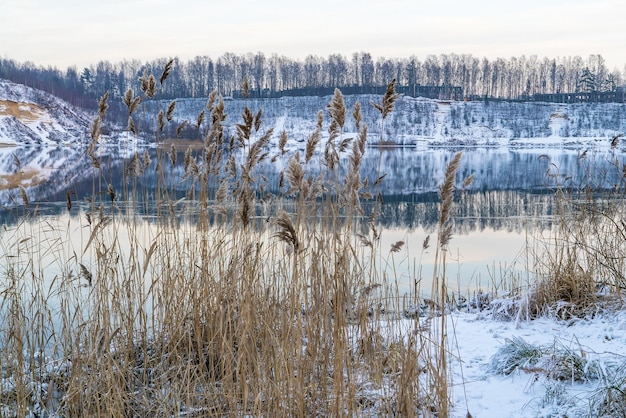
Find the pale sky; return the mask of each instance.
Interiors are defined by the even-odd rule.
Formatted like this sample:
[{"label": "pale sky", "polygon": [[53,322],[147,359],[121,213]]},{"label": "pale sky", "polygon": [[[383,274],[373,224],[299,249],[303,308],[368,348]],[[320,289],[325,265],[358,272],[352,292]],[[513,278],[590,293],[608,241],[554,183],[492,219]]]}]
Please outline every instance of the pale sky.
[{"label": "pale sky", "polygon": [[479,58],[509,58],[523,55],[553,58],[579,55],[585,59],[591,54],[602,54],[609,69],[623,70],[626,63],[626,5],[625,0],[345,0],[288,1],[284,0],[175,0],[0,0],[0,56],[21,62],[31,61],[38,65],[55,66],[63,70],[72,64],[80,68],[105,60],[115,63],[125,59],[147,60],[174,57],[185,60],[204,54],[216,59],[226,52],[276,54],[302,60],[309,54],[325,57],[332,53],[340,53],[349,58],[354,52],[370,52],[373,57],[406,58],[414,55],[422,60],[429,54],[470,54]]}]

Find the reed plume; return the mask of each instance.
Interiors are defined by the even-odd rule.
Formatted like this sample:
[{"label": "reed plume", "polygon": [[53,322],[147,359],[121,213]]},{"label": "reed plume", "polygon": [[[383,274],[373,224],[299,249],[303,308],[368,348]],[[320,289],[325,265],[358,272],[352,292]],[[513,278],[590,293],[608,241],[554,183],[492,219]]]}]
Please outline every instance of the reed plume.
[{"label": "reed plume", "polygon": [[197,122],[196,126],[199,130],[201,126],[201,125],[204,120],[205,115],[205,111],[204,110],[200,111],[197,117],[196,123]]},{"label": "reed plume", "polygon": [[318,114],[316,128],[309,138],[307,140],[305,151],[305,163],[308,163],[312,158],[319,143],[321,139],[321,132],[323,121],[323,112],[319,110]]},{"label": "reed plume", "polygon": [[619,134],[614,136],[611,141],[610,145],[612,149],[615,149],[617,146],[619,142],[619,139],[625,134],[621,133]]},{"label": "reed plume", "polygon": [[100,98],[98,106],[98,115],[102,121],[105,119],[106,113],[109,107],[108,102],[109,94],[108,90],[107,92],[105,92],[103,96]]},{"label": "reed plume", "polygon": [[166,112],[166,118],[168,122],[172,120],[174,111],[176,106],[176,100],[172,100],[168,106]]},{"label": "reed plume", "polygon": [[91,127],[91,136],[93,144],[97,143],[101,135],[102,129],[102,121],[101,119],[98,115],[93,121]]},{"label": "reed plume", "polygon": [[396,84],[396,79],[393,79],[388,85],[386,91],[380,104],[375,102],[370,102],[372,106],[380,112],[381,116],[381,126],[380,141],[382,142],[384,138],[384,123],[387,116],[393,111],[395,103],[400,96],[395,90]]},{"label": "reed plume", "polygon": [[132,88],[129,88],[125,93],[123,100],[124,104],[126,105],[128,110],[128,114],[131,115],[135,112],[141,100],[139,96],[135,97]]},{"label": "reed plume", "polygon": [[157,115],[157,128],[159,138],[162,135],[165,124],[164,114],[163,110],[159,110],[158,114]]},{"label": "reed plume", "polygon": [[300,155],[297,151],[289,160],[287,168],[285,171],[285,175],[290,185],[290,189],[285,193],[288,195],[294,194],[301,191],[301,189],[305,174],[303,169],[300,163]]},{"label": "reed plume", "polygon": [[250,139],[252,128],[254,121],[254,116],[248,106],[244,106],[242,114],[242,119],[243,123],[240,123],[236,125],[237,140],[241,146],[245,146],[246,142]]},{"label": "reed plume", "polygon": [[129,116],[128,118],[127,129],[130,133],[131,132],[136,135],[138,132],[137,130],[133,119],[132,116]]},{"label": "reed plume", "polygon": [[182,130],[183,131],[187,124],[188,123],[187,120],[183,120],[178,126],[176,130],[176,137],[179,138],[181,134]]},{"label": "reed plume", "polygon": [[430,246],[430,235],[427,235],[422,244],[422,249],[425,250],[429,248]]},{"label": "reed plume", "polygon": [[463,189],[465,189],[470,186],[474,182],[475,176],[474,174],[469,175],[471,176],[466,177],[463,181]]},{"label": "reed plume", "polygon": [[111,202],[114,202],[116,198],[116,193],[112,185],[112,184],[109,183],[107,187],[107,194],[109,195]]},{"label": "reed plume", "polygon": [[[147,69],[144,69],[142,76],[139,78],[140,86],[141,91],[145,94],[148,95],[149,90],[150,86],[150,79],[148,74]],[[127,105],[128,106],[128,102],[125,102]]]},{"label": "reed plume", "polygon": [[390,251],[390,252],[395,253],[400,252],[405,243],[405,242],[401,240],[392,244]]},{"label": "reed plume", "polygon": [[156,82],[155,78],[152,74],[149,76],[148,83],[148,89],[147,93],[148,97],[153,98],[156,92]]},{"label": "reed plume", "polygon": [[336,88],[334,92],[333,98],[327,106],[328,113],[331,118],[331,125],[329,128],[329,132],[331,136],[335,137],[340,135],[345,123],[346,113],[346,108],[344,100],[343,95],[340,90]]},{"label": "reed plume", "polygon": [[[443,183],[440,189],[441,206],[438,227],[438,232],[432,283],[432,298],[439,301],[437,308],[431,308],[431,315],[436,315],[435,310],[440,312],[438,338],[432,338],[438,341],[439,346],[433,358],[433,378],[436,385],[435,394],[438,408],[444,416],[449,416],[450,404],[448,389],[448,376],[447,345],[446,316],[443,311],[446,305],[447,295],[447,274],[446,270],[447,264],[446,260],[447,248],[452,236],[453,224],[450,220],[454,195],[455,179],[463,153],[459,152],[453,158],[447,166]],[[439,278],[439,260],[440,252],[443,252],[441,264],[442,272]]]},{"label": "reed plume", "polygon": [[256,114],[254,120],[254,124],[255,132],[258,132],[262,123],[262,113],[263,113],[262,109],[259,109]]},{"label": "reed plume", "polygon": [[174,143],[172,143],[170,147],[170,160],[173,168],[174,166],[175,168],[177,161],[177,152],[176,147]]},{"label": "reed plume", "polygon": [[74,192],[69,190],[67,191],[66,192],[66,206],[68,211],[70,211],[72,207],[72,197],[71,199],[72,194],[77,194]]},{"label": "reed plume", "polygon": [[281,153],[281,155],[285,155],[287,152],[286,146],[288,141],[288,137],[286,131],[283,130],[280,135],[279,140],[279,149]]},{"label": "reed plume", "polygon": [[396,79],[393,79],[388,85],[386,91],[380,104],[375,102],[371,102],[372,106],[378,110],[381,114],[382,118],[384,119],[393,111],[395,102],[401,95],[395,92],[396,84]]},{"label": "reed plume", "polygon": [[361,104],[357,101],[354,106],[352,115],[355,122],[355,126],[357,131],[361,130],[360,129],[360,125],[362,121]]},{"label": "reed plume", "polygon": [[146,169],[150,166],[151,162],[151,160],[150,155],[147,149],[145,149],[143,155],[143,159],[144,169]]},{"label": "reed plume", "polygon": [[300,240],[298,239],[298,235],[291,219],[287,212],[281,210],[276,217],[276,223],[279,229],[273,236],[288,244],[292,248],[294,253],[298,253],[301,249]]},{"label": "reed plume", "polygon": [[24,205],[28,205],[29,203],[29,199],[25,188],[21,185],[19,187],[22,201]]},{"label": "reed plume", "polygon": [[174,63],[174,59],[170,59],[166,64],[164,68],[161,76],[159,81],[162,86],[164,82],[167,79],[171,72]]},{"label": "reed plume", "polygon": [[442,237],[447,236],[448,240],[440,240],[440,244],[443,248],[448,243],[450,235],[447,230],[447,228],[442,228],[450,221],[450,215],[453,202],[455,185],[455,177],[460,165],[462,154],[460,151],[453,158],[447,167],[443,184],[440,189],[441,207],[439,221],[439,226],[443,232]]},{"label": "reed plume", "polygon": [[342,93],[339,89],[335,89],[335,92],[331,101],[327,106],[328,113],[331,118],[331,122],[329,128],[329,137],[326,143],[324,157],[326,166],[332,171],[334,171],[338,164],[340,159],[338,149],[335,143],[335,140],[342,135],[345,122],[346,113],[346,109]]}]

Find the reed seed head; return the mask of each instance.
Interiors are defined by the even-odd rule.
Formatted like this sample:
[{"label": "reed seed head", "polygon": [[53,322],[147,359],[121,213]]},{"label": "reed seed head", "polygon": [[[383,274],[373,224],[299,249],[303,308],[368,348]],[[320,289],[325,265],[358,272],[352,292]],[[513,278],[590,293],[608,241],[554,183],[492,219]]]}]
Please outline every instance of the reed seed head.
[{"label": "reed seed head", "polygon": [[22,201],[24,205],[28,205],[29,203],[29,199],[26,190],[23,186],[20,185],[19,187]]},{"label": "reed seed head", "polygon": [[174,143],[172,143],[170,149],[170,160],[173,167],[177,166],[176,165],[177,159],[177,152],[176,147]]},{"label": "reed seed head", "polygon": [[98,111],[98,115],[102,121],[103,120],[104,120],[107,111],[109,107],[108,102],[109,94],[108,90],[100,99],[99,102]]},{"label": "reed seed head", "polygon": [[164,114],[163,110],[159,110],[158,114],[157,115],[157,123],[158,135],[160,136],[163,132],[163,130],[165,126]]},{"label": "reed seed head", "polygon": [[198,129],[200,128],[202,123],[204,120],[205,115],[205,111],[203,110],[198,114],[197,121],[197,125],[196,125]]},{"label": "reed seed head", "polygon": [[472,174],[471,175],[465,178],[463,182],[463,187],[464,189],[470,186],[474,182],[475,176],[476,175]]},{"label": "reed seed head", "polygon": [[137,130],[133,119],[132,116],[129,116],[128,119],[127,130],[131,132],[136,135],[137,134]]},{"label": "reed seed head", "polygon": [[274,235],[275,237],[291,246],[294,253],[298,253],[301,249],[300,244],[296,230],[290,217],[286,211],[280,211],[276,218],[276,223],[279,229]]},{"label": "reed seed head", "polygon": [[187,120],[185,120],[179,124],[176,130],[176,136],[179,137],[186,126],[187,124]]},{"label": "reed seed head", "polygon": [[355,126],[357,130],[360,130],[360,125],[362,121],[361,104],[357,101],[354,106],[352,115],[355,122]]},{"label": "reed seed head", "polygon": [[279,148],[281,152],[281,155],[285,155],[287,151],[286,148],[285,148],[288,141],[288,137],[286,131],[283,130],[280,135],[279,142]]},{"label": "reed seed head", "polygon": [[301,191],[301,187],[303,182],[305,173],[300,163],[300,157],[299,152],[295,152],[297,153],[291,157],[288,163],[288,166],[285,172],[285,176],[290,184],[290,188],[287,194],[290,194]]},{"label": "reed seed head", "polygon": [[333,98],[327,107],[328,112],[330,116],[335,123],[335,128],[340,130],[344,128],[346,113],[346,109],[344,100],[343,95],[340,90],[336,88],[334,92]]},{"label": "reed seed head", "polygon": [[100,137],[102,130],[102,121],[100,117],[96,116],[93,121],[92,123],[91,130],[91,137],[94,144],[97,143],[97,142]]},{"label": "reed seed head", "polygon": [[398,241],[394,243],[393,243],[391,247],[390,252],[395,253],[399,252],[405,244],[405,242],[403,241]]},{"label": "reed seed head", "polygon": [[396,83],[396,79],[394,79],[388,84],[386,92],[383,97],[382,103],[371,102],[372,106],[378,110],[381,114],[382,118],[384,119],[393,111],[395,102],[401,96],[395,91]]},{"label": "reed seed head", "polygon": [[254,120],[254,124],[255,132],[258,132],[261,126],[262,122],[262,109],[259,109],[256,115]]},{"label": "reed seed head", "polygon": [[619,142],[619,139],[625,134],[621,133],[619,134],[614,136],[611,141],[611,148],[614,149],[616,148]]},{"label": "reed seed head", "polygon": [[173,113],[175,109],[176,105],[176,100],[172,100],[168,106],[166,113],[166,117],[167,121],[171,121],[173,117]]},{"label": "reed seed head", "polygon": [[171,72],[174,63],[174,59],[170,59],[166,64],[164,68],[161,76],[159,81],[162,86],[164,82],[167,79]]}]

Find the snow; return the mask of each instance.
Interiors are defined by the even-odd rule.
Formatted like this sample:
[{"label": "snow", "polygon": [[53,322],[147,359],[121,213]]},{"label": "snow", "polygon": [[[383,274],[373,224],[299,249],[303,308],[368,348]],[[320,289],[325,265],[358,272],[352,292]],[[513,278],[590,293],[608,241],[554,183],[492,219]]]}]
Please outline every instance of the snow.
[{"label": "snow", "polygon": [[[490,370],[492,358],[507,339],[522,338],[525,342],[538,346],[558,345],[579,353],[590,361],[596,361],[605,366],[623,362],[626,355],[626,343],[624,331],[626,327],[626,312],[594,318],[565,321],[543,318],[518,323],[497,321],[482,313],[457,313],[450,314],[448,335],[452,342],[451,355],[456,358],[452,362],[453,373],[453,400],[456,412],[452,416],[465,416],[466,406],[473,417],[524,417],[547,416],[548,412],[558,416],[576,416],[589,410],[589,400],[600,385],[599,380],[584,383],[572,382],[559,382],[545,376],[538,371],[515,371],[508,376],[496,374]],[[561,393],[554,403],[549,402],[549,394],[558,385]]]},{"label": "snow", "polygon": [[0,79],[0,143],[7,145],[32,146],[54,146],[64,144],[86,144],[88,131],[91,121],[91,117],[89,113],[73,107],[66,102],[44,92]]},{"label": "snow", "polygon": [[[538,145],[575,147],[608,143],[617,134],[626,132],[626,103],[588,103],[566,104],[535,102],[477,101],[473,102],[445,101],[403,96],[395,104],[395,109],[386,119],[384,125],[384,140],[408,147],[449,146],[466,146],[533,147]],[[236,124],[240,122],[243,107],[248,106],[254,114],[259,108],[263,110],[263,130],[272,128],[274,132],[271,143],[273,147],[277,146],[280,134],[284,129],[289,136],[288,148],[303,149],[306,138],[314,131],[317,111],[324,111],[332,96],[321,97],[289,97],[266,99],[230,100],[225,102],[226,119],[224,123],[227,135],[234,134]],[[381,139],[381,114],[368,104],[380,101],[380,97],[373,95],[344,96],[345,105],[350,113],[357,101],[361,103],[363,121],[368,127],[369,144],[375,144]],[[174,117],[176,122],[195,121],[199,112],[205,108],[205,99],[178,99]],[[146,102],[146,113],[148,117],[168,105],[169,101]],[[352,117],[347,117],[343,132],[346,137],[356,136],[357,132]],[[328,119],[326,114],[323,133],[327,135]]]}]

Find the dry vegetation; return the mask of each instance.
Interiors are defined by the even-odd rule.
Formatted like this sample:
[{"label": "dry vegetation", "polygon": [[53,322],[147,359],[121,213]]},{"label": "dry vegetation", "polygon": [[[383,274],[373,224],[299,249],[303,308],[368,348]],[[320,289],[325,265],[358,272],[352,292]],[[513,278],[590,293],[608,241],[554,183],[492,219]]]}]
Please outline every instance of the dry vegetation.
[{"label": "dry vegetation", "polygon": [[[189,146],[183,159],[177,158],[176,146],[163,138],[164,127],[171,122],[176,102],[155,115],[156,141],[160,144],[156,166],[159,181],[154,220],[149,221],[137,214],[148,198],[136,192],[135,181],[151,166],[149,156],[138,150],[126,164],[127,188],[114,191],[100,162],[98,142],[108,106],[105,94],[92,127],[92,141],[86,153],[99,174],[93,178],[93,197],[81,209],[81,218],[68,218],[67,224],[24,219],[3,244],[0,320],[1,416],[407,416],[450,416],[447,323],[441,309],[447,305],[446,250],[452,232],[451,213],[460,153],[449,163],[441,190],[441,206],[436,242],[436,265],[430,299],[407,320],[397,320],[406,307],[386,269],[393,269],[393,254],[404,250],[404,241],[382,249],[377,222],[379,192],[384,175],[371,185],[358,174],[367,139],[367,126],[361,123],[360,104],[349,112],[338,89],[327,107],[329,134],[323,139],[324,113],[320,112],[303,154],[286,149],[289,132],[281,132],[279,150],[272,155],[266,146],[273,132],[263,129],[262,111],[245,108],[233,138],[224,137],[224,102],[215,92],[194,124],[205,127],[201,147]],[[598,306],[595,291],[601,282],[618,295],[623,286],[624,224],[610,206],[573,205],[568,197],[562,200],[562,225],[544,256],[545,273],[514,311],[536,316],[552,310],[560,315],[575,315]],[[132,117],[143,99],[154,96],[168,77],[171,61],[159,79],[146,74],[142,77],[142,95],[126,92],[129,131],[137,130]],[[269,193],[261,162],[281,164],[279,193]],[[182,200],[170,186],[182,179],[170,179],[173,166],[182,167],[190,186]],[[392,82],[378,108],[383,124],[397,97]],[[344,134],[343,125],[350,112],[360,133],[355,137]],[[71,246],[70,230],[82,230],[79,248]]]},{"label": "dry vegetation", "polygon": [[[108,106],[106,94],[91,128],[92,141],[86,153],[99,174],[93,178],[94,193],[89,205],[82,205],[80,218],[68,218],[66,225],[24,218],[3,246],[0,365],[2,372],[0,402],[1,416],[365,416],[448,416],[449,410],[444,319],[436,326],[427,326],[442,314],[438,306],[409,321],[397,321],[402,305],[385,272],[392,252],[402,251],[403,242],[381,249],[376,200],[382,177],[373,185],[360,178],[359,170],[367,139],[367,127],[361,123],[360,104],[351,112],[361,132],[352,138],[342,132],[348,112],[338,89],[328,106],[329,136],[322,141],[323,112],[319,112],[317,128],[309,137],[304,155],[286,149],[288,132],[281,133],[281,149],[273,156],[266,146],[273,132],[262,130],[262,111],[245,108],[234,138],[223,137],[224,103],[216,92],[209,97],[206,108],[193,123],[206,126],[201,148],[189,147],[181,161],[173,144],[159,147],[157,166],[158,181],[156,221],[146,221],[135,211],[147,200],[134,189],[135,180],[151,166],[149,156],[139,151],[126,164],[126,190],[114,190],[100,161],[98,142]],[[159,79],[147,74],[142,77],[142,96],[129,90],[123,99],[128,107],[128,130],[137,130],[132,117],[145,97],[153,97],[167,78],[171,62]],[[282,164],[280,192],[271,195],[260,164],[263,160]],[[173,166],[184,167],[185,179],[193,183],[184,199],[177,199],[169,177]],[[155,117],[156,141],[163,145],[163,128],[172,121],[174,102]],[[442,196],[449,211],[457,166],[450,166]],[[384,121],[397,97],[392,83],[378,108]],[[443,213],[438,247],[444,248],[449,238],[448,215]],[[442,281],[433,292],[439,306],[443,306],[446,284]],[[79,249],[72,246],[69,231],[82,230]],[[371,209],[363,209],[363,200],[372,200]]]},{"label": "dry vegetation", "polygon": [[[579,156],[579,162],[588,172],[589,183],[581,187],[571,187],[567,178],[556,189],[554,200],[554,226],[549,234],[534,237],[534,244],[531,255],[535,265],[535,281],[520,298],[514,311],[518,318],[531,318],[548,315],[562,319],[589,317],[619,309],[623,306],[624,299],[622,293],[626,286],[626,214],[623,206],[626,175],[626,166],[616,158],[605,172],[599,173],[593,162],[586,160],[586,151]],[[608,191],[603,185],[610,178],[618,178],[617,183]],[[616,149],[620,135],[613,139],[611,146]]]}]

